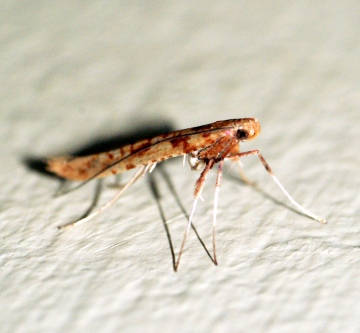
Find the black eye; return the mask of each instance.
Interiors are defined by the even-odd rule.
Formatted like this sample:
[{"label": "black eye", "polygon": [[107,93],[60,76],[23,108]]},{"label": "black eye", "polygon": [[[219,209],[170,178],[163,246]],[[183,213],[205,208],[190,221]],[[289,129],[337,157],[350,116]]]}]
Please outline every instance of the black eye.
[{"label": "black eye", "polygon": [[248,133],[247,131],[242,129],[238,129],[236,134],[237,138],[237,139],[242,140],[246,140],[248,137]]}]

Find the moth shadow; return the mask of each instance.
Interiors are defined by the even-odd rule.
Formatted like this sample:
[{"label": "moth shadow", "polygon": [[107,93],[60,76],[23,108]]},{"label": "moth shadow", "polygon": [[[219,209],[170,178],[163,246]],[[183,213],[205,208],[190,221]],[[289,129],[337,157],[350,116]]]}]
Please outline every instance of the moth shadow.
[{"label": "moth shadow", "polygon": [[[99,153],[116,149],[126,145],[135,143],[137,141],[150,138],[173,131],[174,131],[174,125],[169,121],[162,121],[152,120],[154,121],[143,122],[128,130],[127,133],[111,136],[100,136],[81,147],[71,152],[68,152],[67,155],[78,157]],[[63,179],[48,171],[46,165],[47,157],[24,156],[23,162],[26,166],[29,169],[43,175],[64,181]]]}]

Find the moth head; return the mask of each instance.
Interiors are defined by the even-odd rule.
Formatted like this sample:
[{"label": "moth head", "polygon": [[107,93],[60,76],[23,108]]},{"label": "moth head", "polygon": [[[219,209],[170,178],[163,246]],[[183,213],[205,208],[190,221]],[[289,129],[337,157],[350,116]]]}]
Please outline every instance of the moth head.
[{"label": "moth head", "polygon": [[236,136],[237,140],[242,141],[248,141],[254,139],[260,132],[260,125],[257,119],[255,118],[244,118],[239,120],[239,121],[236,125]]}]

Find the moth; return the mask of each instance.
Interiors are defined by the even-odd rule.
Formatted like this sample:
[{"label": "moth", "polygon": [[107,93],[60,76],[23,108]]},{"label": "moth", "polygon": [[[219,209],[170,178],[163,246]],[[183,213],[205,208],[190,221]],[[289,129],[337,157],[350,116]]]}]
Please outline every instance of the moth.
[{"label": "moth", "polygon": [[242,118],[219,121],[205,125],[177,131],[147,139],[109,151],[82,157],[72,157],[66,156],[47,159],[47,169],[65,179],[84,182],[97,178],[105,177],[138,168],[134,175],[106,205],[83,218],[59,227],[63,228],[78,225],[89,220],[110,206],[137,180],[147,173],[152,171],[158,162],[179,156],[187,156],[191,169],[196,170],[202,169],[201,173],[195,184],[193,204],[174,269],[178,269],[180,261],[192,222],[198,200],[201,196],[207,175],[214,166],[218,165],[217,175],[215,185],[212,230],[213,261],[217,265],[215,236],[217,217],[217,208],[224,163],[227,160],[240,162],[239,158],[251,155],[257,155],[266,170],[293,205],[303,214],[321,223],[326,223],[326,221],[306,209],[293,199],[277,178],[259,150],[252,150],[240,152],[240,142],[246,142],[254,139],[260,134],[260,122],[255,118]]}]

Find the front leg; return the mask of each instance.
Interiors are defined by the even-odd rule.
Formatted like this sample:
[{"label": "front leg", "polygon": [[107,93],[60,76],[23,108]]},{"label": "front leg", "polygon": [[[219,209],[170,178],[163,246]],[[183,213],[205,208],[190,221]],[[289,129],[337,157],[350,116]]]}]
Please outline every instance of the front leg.
[{"label": "front leg", "polygon": [[268,172],[275,182],[290,201],[293,205],[297,207],[299,211],[300,211],[307,216],[321,223],[327,223],[325,219],[323,219],[312,213],[308,210],[295,201],[283,186],[275,175],[267,162],[259,151],[260,150],[252,150],[250,151],[244,152],[240,152],[236,154],[229,155],[225,158],[228,159],[238,159],[239,157],[243,157],[251,155],[257,155],[265,168],[267,172]]},{"label": "front leg", "polygon": [[177,271],[179,264],[181,256],[182,255],[185,244],[192,222],[193,217],[196,207],[197,202],[199,197],[201,197],[201,193],[205,183],[206,178],[210,170],[216,162],[212,159],[207,161],[205,167],[197,181],[196,181],[194,193],[195,198],[193,204],[191,212],[183,239],[175,266],[175,271]]}]

